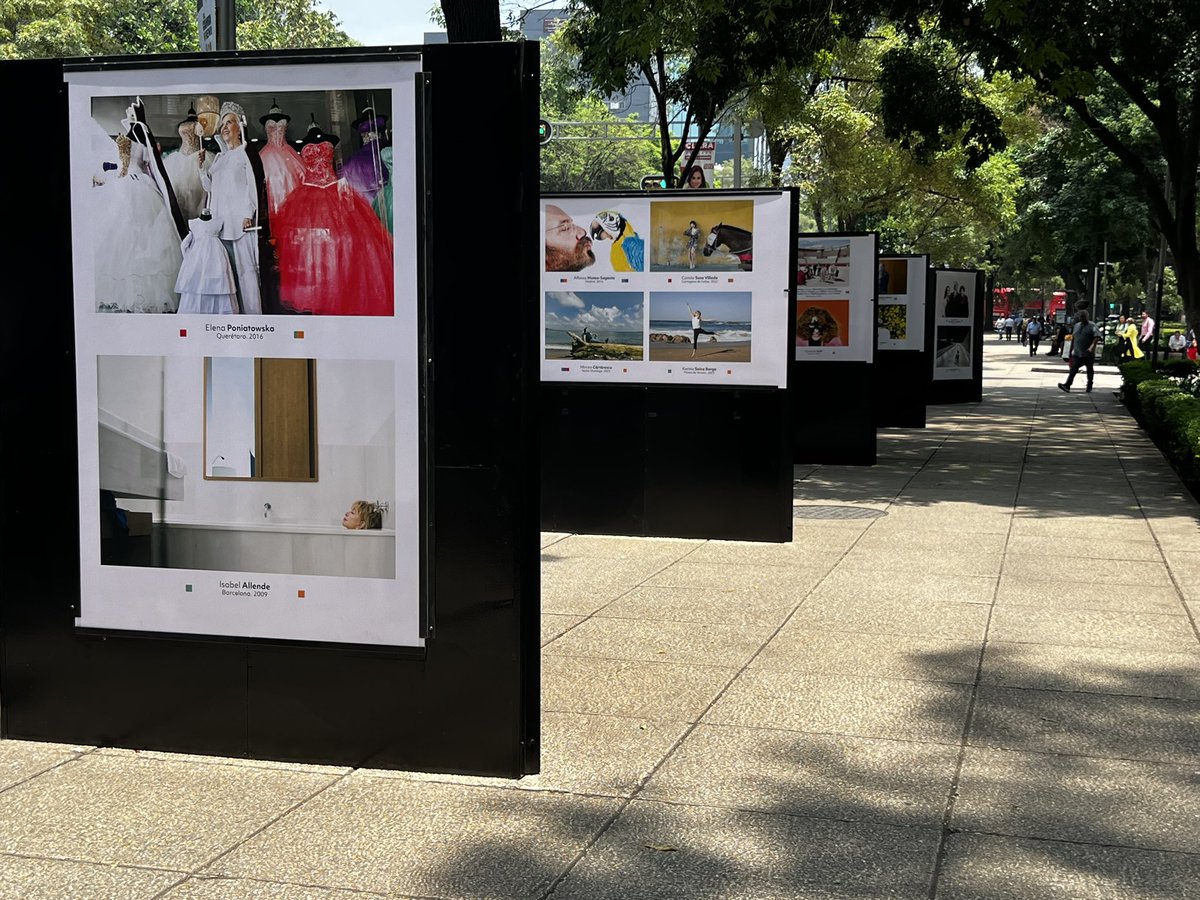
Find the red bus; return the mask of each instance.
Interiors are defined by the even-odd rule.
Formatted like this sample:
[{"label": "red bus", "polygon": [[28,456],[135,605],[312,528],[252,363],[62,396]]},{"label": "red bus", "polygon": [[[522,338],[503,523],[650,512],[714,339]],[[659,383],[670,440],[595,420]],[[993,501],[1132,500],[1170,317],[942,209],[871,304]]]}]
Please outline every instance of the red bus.
[{"label": "red bus", "polygon": [[1054,291],[1047,302],[1043,303],[1041,299],[1031,301],[1027,304],[1019,300],[1014,289],[1009,287],[993,289],[993,319],[1011,316],[1029,317],[1043,315],[1049,321],[1065,320],[1070,300],[1069,291]]}]

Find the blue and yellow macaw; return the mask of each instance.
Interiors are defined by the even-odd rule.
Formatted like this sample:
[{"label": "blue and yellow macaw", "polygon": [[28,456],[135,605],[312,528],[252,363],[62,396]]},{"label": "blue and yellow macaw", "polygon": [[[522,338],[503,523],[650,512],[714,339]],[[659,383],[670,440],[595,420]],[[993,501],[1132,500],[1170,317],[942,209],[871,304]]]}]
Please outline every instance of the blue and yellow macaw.
[{"label": "blue and yellow macaw", "polygon": [[624,216],[615,210],[607,210],[597,213],[591,224],[590,233],[593,240],[613,240],[610,256],[613,270],[619,272],[641,272],[644,268],[644,241]]}]

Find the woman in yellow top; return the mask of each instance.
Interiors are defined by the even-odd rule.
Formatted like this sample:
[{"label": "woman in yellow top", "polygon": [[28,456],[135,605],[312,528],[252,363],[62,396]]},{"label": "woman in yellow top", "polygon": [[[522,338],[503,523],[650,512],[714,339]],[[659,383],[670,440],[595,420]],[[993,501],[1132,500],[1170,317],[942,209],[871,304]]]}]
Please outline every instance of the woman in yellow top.
[{"label": "woman in yellow top", "polygon": [[1129,357],[1130,356],[1134,359],[1140,359],[1144,357],[1144,353],[1140,347],[1139,342],[1139,333],[1136,324],[1131,320],[1125,323],[1119,328],[1117,333],[1123,340],[1127,349],[1123,356]]}]

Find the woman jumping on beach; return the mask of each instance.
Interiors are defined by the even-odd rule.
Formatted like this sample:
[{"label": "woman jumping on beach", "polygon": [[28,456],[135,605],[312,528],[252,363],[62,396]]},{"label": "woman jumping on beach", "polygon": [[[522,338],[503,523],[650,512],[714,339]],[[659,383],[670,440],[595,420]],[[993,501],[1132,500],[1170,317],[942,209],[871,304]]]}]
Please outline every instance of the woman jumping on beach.
[{"label": "woman jumping on beach", "polygon": [[696,354],[698,335],[705,334],[716,337],[715,333],[707,330],[702,327],[702,314],[700,310],[692,310],[689,303],[688,308],[691,315],[693,335],[693,350],[691,355],[693,359]]}]

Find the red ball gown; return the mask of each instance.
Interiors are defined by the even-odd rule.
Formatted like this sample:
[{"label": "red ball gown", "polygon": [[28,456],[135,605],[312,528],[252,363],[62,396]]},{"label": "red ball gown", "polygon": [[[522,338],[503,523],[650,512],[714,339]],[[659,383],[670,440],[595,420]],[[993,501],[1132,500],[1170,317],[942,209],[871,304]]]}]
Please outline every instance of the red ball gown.
[{"label": "red ball gown", "polygon": [[300,155],[305,169],[301,183],[288,195],[273,222],[280,273],[280,299],[284,306],[296,312],[324,315],[363,315],[392,316],[394,309],[393,245],[392,238],[363,197],[335,174],[332,144],[323,142],[305,145]]}]

